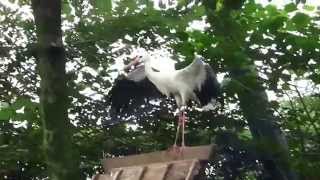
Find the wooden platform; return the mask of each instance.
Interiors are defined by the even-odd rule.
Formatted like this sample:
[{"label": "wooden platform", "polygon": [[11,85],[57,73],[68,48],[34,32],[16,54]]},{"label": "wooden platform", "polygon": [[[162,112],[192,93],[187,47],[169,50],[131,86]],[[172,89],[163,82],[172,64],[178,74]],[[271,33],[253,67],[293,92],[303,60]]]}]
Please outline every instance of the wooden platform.
[{"label": "wooden platform", "polygon": [[110,158],[102,160],[103,166],[106,174],[100,175],[93,176],[93,180],[192,180],[194,176],[198,174],[201,167],[202,162],[207,161],[214,153],[215,145],[208,145],[204,146],[186,147],[181,154],[174,153],[173,151],[162,151],[143,154],[138,155],[134,155],[118,158]]}]

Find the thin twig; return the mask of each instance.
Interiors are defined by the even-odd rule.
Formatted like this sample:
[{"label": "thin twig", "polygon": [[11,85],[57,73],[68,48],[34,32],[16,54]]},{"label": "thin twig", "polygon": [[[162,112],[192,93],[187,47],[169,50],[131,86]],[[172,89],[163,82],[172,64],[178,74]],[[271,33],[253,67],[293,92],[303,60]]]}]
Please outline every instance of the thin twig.
[{"label": "thin twig", "polygon": [[315,121],[311,116],[306,104],[305,103],[301,94],[297,87],[298,86],[292,85],[295,89],[296,93],[297,92],[299,99],[299,100],[301,103],[305,112],[306,112],[307,117],[311,123],[312,126],[317,134],[318,135],[320,135],[320,131],[319,130],[315,124]]},{"label": "thin twig", "polygon": [[[284,95],[285,93],[287,97],[288,97],[291,108],[294,110],[294,113],[296,117],[298,116],[296,112],[297,112],[297,111],[291,99],[291,98],[288,93],[287,94],[285,90],[284,93]],[[302,151],[302,152],[306,152],[305,143],[304,143],[305,141],[303,136],[301,134],[300,136],[300,143]],[[300,124],[301,123],[296,123],[298,124],[297,129],[298,127],[299,132],[303,132],[302,131]]]}]

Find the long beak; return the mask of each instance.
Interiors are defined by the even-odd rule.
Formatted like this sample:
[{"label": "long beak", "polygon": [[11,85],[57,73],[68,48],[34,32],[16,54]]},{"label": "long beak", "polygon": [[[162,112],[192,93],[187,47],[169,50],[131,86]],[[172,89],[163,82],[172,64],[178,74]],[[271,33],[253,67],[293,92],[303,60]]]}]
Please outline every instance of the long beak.
[{"label": "long beak", "polygon": [[129,71],[132,67],[135,67],[141,63],[140,58],[139,56],[135,56],[132,61],[123,68],[125,71]]},{"label": "long beak", "polygon": [[135,56],[133,60],[131,61],[132,65],[136,66],[140,64],[141,63],[140,58],[140,56]]}]

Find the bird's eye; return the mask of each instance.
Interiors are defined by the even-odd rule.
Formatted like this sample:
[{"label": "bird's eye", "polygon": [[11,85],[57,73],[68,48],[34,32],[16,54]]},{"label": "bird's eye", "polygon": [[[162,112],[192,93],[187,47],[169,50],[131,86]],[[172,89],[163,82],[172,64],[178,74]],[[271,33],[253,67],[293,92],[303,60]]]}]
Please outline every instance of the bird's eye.
[{"label": "bird's eye", "polygon": [[139,58],[142,58],[144,56],[140,55]]}]

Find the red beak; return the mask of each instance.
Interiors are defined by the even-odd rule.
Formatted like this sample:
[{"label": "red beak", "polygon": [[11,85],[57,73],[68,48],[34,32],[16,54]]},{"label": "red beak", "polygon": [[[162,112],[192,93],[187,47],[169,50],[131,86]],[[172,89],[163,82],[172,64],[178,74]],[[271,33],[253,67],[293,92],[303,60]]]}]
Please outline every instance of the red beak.
[{"label": "red beak", "polygon": [[139,56],[135,56],[131,62],[124,67],[125,72],[126,71],[127,71],[131,70],[129,69],[132,68],[133,65],[134,68],[141,63],[140,61],[140,57]]},{"label": "red beak", "polygon": [[140,64],[140,60],[139,56],[135,56],[131,62],[130,63],[130,64],[135,66]]}]

